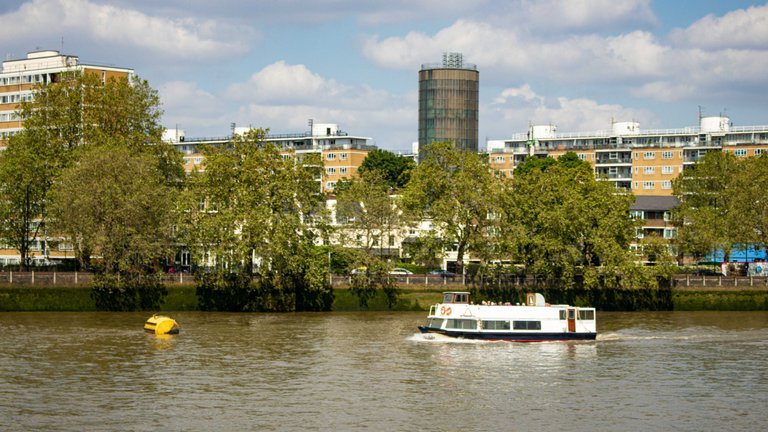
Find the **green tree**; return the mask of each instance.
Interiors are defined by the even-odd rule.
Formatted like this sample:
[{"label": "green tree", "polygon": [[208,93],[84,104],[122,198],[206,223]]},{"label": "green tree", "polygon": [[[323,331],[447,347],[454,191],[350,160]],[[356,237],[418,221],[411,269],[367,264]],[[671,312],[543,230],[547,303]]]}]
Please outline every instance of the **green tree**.
[{"label": "green tree", "polygon": [[259,129],[234,137],[229,146],[205,148],[205,170],[192,175],[182,203],[180,226],[182,237],[199,262],[208,263],[220,272],[241,274],[233,284],[249,284],[253,275],[258,281],[258,285],[245,290],[250,298],[240,305],[244,310],[257,309],[263,305],[275,310],[317,310],[330,308],[327,254],[314,244],[316,240],[327,237],[327,224],[322,208],[322,198],[317,181],[322,164],[317,155],[283,157],[275,146],[264,142],[266,131]]},{"label": "green tree", "polygon": [[[18,113],[24,123],[24,130],[11,140],[12,151],[2,162],[3,214],[6,220],[36,219],[28,227],[42,228],[46,226],[48,212],[45,207],[51,204],[50,190],[53,185],[60,182],[59,178],[64,170],[76,164],[81,154],[91,154],[77,150],[102,145],[106,151],[118,146],[127,148],[134,154],[149,154],[163,175],[165,183],[179,186],[183,175],[180,153],[161,140],[162,128],[159,123],[162,112],[158,95],[147,82],[135,77],[131,79],[111,79],[103,83],[96,74],[60,73],[52,84],[35,86],[35,98],[21,104]],[[27,236],[27,241],[34,241],[35,231],[22,232],[16,228],[15,241],[6,236],[6,241],[17,246],[24,257],[22,236]],[[33,194],[29,181],[8,181],[12,179],[29,179],[30,170],[34,170],[36,178]],[[34,197],[33,202],[13,198],[21,196]],[[62,201],[57,208],[62,209],[67,203]],[[84,188],[80,190],[83,195],[90,192]]]},{"label": "green tree", "polygon": [[507,192],[501,200],[503,209],[500,218],[500,250],[504,251],[511,260],[524,263],[527,271],[569,283],[573,283],[575,275],[582,274],[588,286],[596,285],[601,278],[616,277],[627,272],[626,265],[632,262],[627,249],[634,236],[634,222],[629,219],[629,208],[634,198],[629,194],[617,193],[610,182],[596,180],[591,166],[583,162],[575,163],[569,157],[562,161],[552,162],[542,169],[537,168],[517,173],[513,179],[507,180]]},{"label": "green tree", "polygon": [[160,261],[169,254],[171,242],[170,235],[174,205],[174,195],[156,161],[152,156],[133,152],[121,145],[95,146],[83,150],[78,156],[78,163],[64,171],[53,188],[51,211],[54,216],[54,228],[59,232],[68,234],[72,240],[83,264],[87,267],[92,253],[101,258],[96,269],[109,274],[144,274],[153,272]]},{"label": "green tree", "polygon": [[488,232],[495,223],[493,216],[496,211],[497,195],[500,190],[499,181],[490,168],[487,159],[476,153],[454,148],[450,143],[433,143],[426,149],[425,158],[412,172],[410,181],[402,192],[403,208],[407,210],[412,221],[431,220],[435,236],[442,239],[444,248],[456,245],[458,271],[463,273],[463,261],[466,253],[484,254],[488,249]]},{"label": "green tree", "polygon": [[751,157],[738,162],[739,167],[734,173],[734,184],[730,191],[734,195],[732,201],[734,208],[732,215],[736,219],[732,225],[737,228],[739,242],[745,245],[753,245],[764,249],[768,247],[768,154],[764,154],[758,157]]},{"label": "green tree", "polygon": [[388,272],[391,267],[386,260],[390,253],[390,247],[395,244],[395,240],[402,228],[401,211],[396,204],[396,198],[388,192],[389,187],[382,171],[376,170],[364,171],[337,195],[336,218],[340,225],[337,233],[340,244],[351,246],[356,252],[355,267],[366,267],[365,274],[356,275],[352,289],[357,296],[362,306],[366,306],[369,298],[373,296],[379,287],[383,291],[391,306],[395,305],[397,293],[395,286],[389,281]]},{"label": "green tree", "polygon": [[740,192],[736,185],[735,177],[739,169],[739,161],[732,153],[717,151],[710,151],[694,167],[687,169],[673,181],[673,193],[680,201],[680,205],[673,212],[673,218],[678,229],[677,240],[682,252],[700,257],[717,250],[723,250],[727,261],[734,244],[746,241],[744,226],[745,221],[736,210]]},{"label": "green tree", "polygon": [[410,176],[410,172],[415,166],[415,161],[411,158],[395,154],[386,150],[376,149],[369,152],[359,168],[357,172],[361,175],[367,172],[372,171],[379,171],[383,177],[388,187],[395,189],[399,189],[403,187],[408,183]]},{"label": "green tree", "polygon": [[556,164],[557,160],[551,157],[541,158],[533,156],[529,156],[524,159],[524,161],[516,166],[514,171],[514,175],[523,175],[535,170],[540,171],[546,170],[548,167]]},{"label": "green tree", "polygon": [[46,180],[49,176],[45,174],[47,170],[45,158],[41,156],[39,146],[26,142],[27,135],[23,133],[12,137],[6,149],[0,153],[0,221],[0,236],[7,245],[19,251],[23,268],[27,271],[30,266],[32,246],[44,231],[46,222],[45,199],[46,193],[50,185]]}]

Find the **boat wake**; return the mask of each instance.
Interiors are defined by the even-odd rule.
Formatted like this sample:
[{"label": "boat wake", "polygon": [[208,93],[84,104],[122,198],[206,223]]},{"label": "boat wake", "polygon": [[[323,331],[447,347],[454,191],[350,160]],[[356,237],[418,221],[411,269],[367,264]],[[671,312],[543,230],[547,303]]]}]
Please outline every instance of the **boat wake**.
[{"label": "boat wake", "polygon": [[480,344],[495,343],[496,341],[473,339],[468,339],[452,337],[434,333],[416,333],[406,338],[409,341],[423,343],[442,343],[465,344]]}]

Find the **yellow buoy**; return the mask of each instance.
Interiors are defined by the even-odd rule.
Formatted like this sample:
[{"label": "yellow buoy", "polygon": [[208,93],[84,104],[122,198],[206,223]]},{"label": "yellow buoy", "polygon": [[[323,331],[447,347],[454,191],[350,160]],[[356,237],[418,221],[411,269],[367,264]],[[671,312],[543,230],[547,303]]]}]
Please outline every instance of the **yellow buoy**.
[{"label": "yellow buoy", "polygon": [[154,333],[158,335],[169,334],[179,334],[179,325],[175,320],[169,317],[156,314],[146,320],[144,327],[146,331]]}]

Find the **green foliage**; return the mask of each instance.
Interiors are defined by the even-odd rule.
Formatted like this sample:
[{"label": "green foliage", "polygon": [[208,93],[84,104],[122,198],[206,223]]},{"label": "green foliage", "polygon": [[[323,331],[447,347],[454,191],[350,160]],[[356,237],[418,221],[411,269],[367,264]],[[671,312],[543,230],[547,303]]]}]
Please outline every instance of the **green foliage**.
[{"label": "green foliage", "polygon": [[768,156],[739,158],[729,152],[721,151],[711,151],[691,169],[686,169],[673,183],[674,193],[682,202],[673,214],[675,223],[678,228],[678,243],[683,251],[696,257],[701,257],[715,250],[723,250],[727,258],[734,245],[753,245],[764,248],[768,243],[768,200],[765,195],[768,188]]},{"label": "green foliage", "polygon": [[507,182],[500,203],[497,252],[499,258],[523,264],[529,274],[540,275],[570,287],[574,286],[577,277],[581,277],[585,286],[590,287],[618,284],[629,287],[638,284],[630,275],[640,276],[643,272],[636,269],[628,250],[629,245],[634,237],[634,222],[629,219],[629,208],[634,199],[631,194],[618,193],[609,182],[597,181],[589,164],[563,157],[561,161],[548,162],[546,168],[523,170]]},{"label": "green foliage", "polygon": [[241,272],[231,272],[224,270],[218,270],[198,275],[196,285],[196,293],[200,310],[207,311],[251,312],[329,311],[335,298],[332,289],[324,284],[321,288],[307,289],[304,275],[286,274],[275,274],[260,278],[254,279]]},{"label": "green foliage", "polygon": [[56,217],[55,227],[75,240],[75,246],[81,257],[89,255],[88,251],[94,251],[100,256],[101,270],[108,273],[122,273],[151,271],[153,265],[170,252],[170,229],[172,217],[174,195],[151,156],[131,153],[128,148],[99,146],[83,150],[79,156],[79,163],[64,171],[52,191],[52,212]]},{"label": "green foliage", "polygon": [[549,167],[554,165],[558,162],[552,157],[541,158],[533,156],[529,156],[524,159],[524,161],[516,166],[514,172],[513,171],[514,176],[518,176],[527,174],[533,171],[545,171]]},{"label": "green foliage", "polygon": [[[317,239],[328,239],[328,224],[316,178],[323,165],[318,155],[283,157],[275,145],[264,142],[265,130],[258,129],[241,136],[235,136],[229,146],[206,148],[205,172],[193,173],[179,203],[179,235],[195,256],[195,261],[205,263],[219,272],[237,274],[237,283],[224,278],[211,287],[221,286],[235,293],[235,297],[244,294],[243,304],[214,303],[212,307],[249,310],[258,306],[248,296],[260,296],[271,310],[321,310],[328,307],[328,255],[314,245]],[[251,278],[260,282],[252,287]]]},{"label": "green foliage", "polygon": [[112,311],[146,311],[159,310],[168,292],[159,274],[149,275],[134,274],[130,275],[100,274],[95,276],[91,290],[91,296],[95,303],[97,310]]},{"label": "green foliage", "polygon": [[678,229],[678,242],[685,253],[700,257],[716,249],[723,249],[729,255],[736,238],[737,220],[733,217],[734,201],[738,192],[733,188],[735,172],[738,161],[735,156],[727,152],[711,151],[692,168],[687,169],[673,181],[673,192],[682,202],[672,214]]},{"label": "green foliage", "polygon": [[[147,262],[138,262],[137,255],[143,254],[143,260],[155,260],[163,253],[147,235],[149,231],[168,230],[168,221],[161,217],[174,197],[164,186],[177,187],[183,177],[180,153],[161,141],[163,127],[159,123],[162,114],[158,93],[140,79],[114,79],[104,82],[95,74],[75,72],[58,74],[56,82],[35,87],[35,98],[20,105],[19,114],[24,123],[24,130],[13,138],[9,147],[12,151],[0,161],[0,187],[7,198],[0,212],[8,220],[17,221],[35,219],[36,223],[26,225],[35,229],[46,229],[49,214],[58,222],[47,235],[58,229],[56,233],[69,235],[82,262],[87,265],[90,254],[106,255],[103,268],[106,272],[123,272],[146,266]],[[14,235],[2,235],[25,256],[27,246],[24,242],[35,238],[38,232],[15,229]],[[155,200],[154,205],[148,205],[146,200]],[[167,235],[158,237],[165,242]],[[16,179],[11,187],[9,179]],[[165,194],[160,200],[157,193]],[[157,223],[165,224],[159,229]]]},{"label": "green foliage", "polygon": [[[497,179],[490,169],[487,158],[483,158],[476,153],[454,148],[450,143],[433,143],[425,151],[425,158],[412,172],[410,181],[403,191],[401,200],[403,208],[412,223],[427,219],[432,221],[433,229],[432,238],[442,240],[442,250],[457,245],[457,262],[461,274],[464,255],[470,252],[479,257],[487,257],[489,250],[489,236],[495,224],[496,206],[501,189]],[[434,247],[434,243],[429,243],[428,246]]]},{"label": "green foliage", "polygon": [[359,176],[374,171],[378,171],[383,178],[387,186],[393,189],[399,189],[405,186],[408,182],[410,178],[410,171],[415,167],[415,163],[412,158],[401,156],[385,150],[376,149],[369,152],[367,156],[362,163],[358,170]]},{"label": "green foliage", "polygon": [[44,231],[47,220],[46,203],[46,196],[51,184],[52,174],[44,157],[45,148],[29,138],[28,134],[22,133],[12,137],[7,148],[0,153],[0,221],[0,240],[19,251],[23,267],[28,270],[30,266],[30,247]]},{"label": "green foliage", "polygon": [[223,270],[199,274],[196,278],[196,293],[200,310],[205,311],[219,311],[238,312],[255,310],[254,302],[256,295],[256,289],[253,285],[251,278],[244,274],[224,271]]}]

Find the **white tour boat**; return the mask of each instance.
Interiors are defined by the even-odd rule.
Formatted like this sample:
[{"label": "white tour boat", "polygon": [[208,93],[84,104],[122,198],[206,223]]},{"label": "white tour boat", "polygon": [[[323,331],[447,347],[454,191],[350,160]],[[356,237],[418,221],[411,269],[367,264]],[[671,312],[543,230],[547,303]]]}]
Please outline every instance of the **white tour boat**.
[{"label": "white tour boat", "polygon": [[596,336],[596,316],[594,308],[563,305],[551,305],[545,302],[543,295],[538,293],[527,293],[525,305],[499,304],[472,304],[469,300],[469,292],[443,292],[443,302],[431,306],[426,324],[418,329],[425,334],[439,334],[451,337],[470,339],[497,340],[526,342],[531,341],[594,340]]}]

